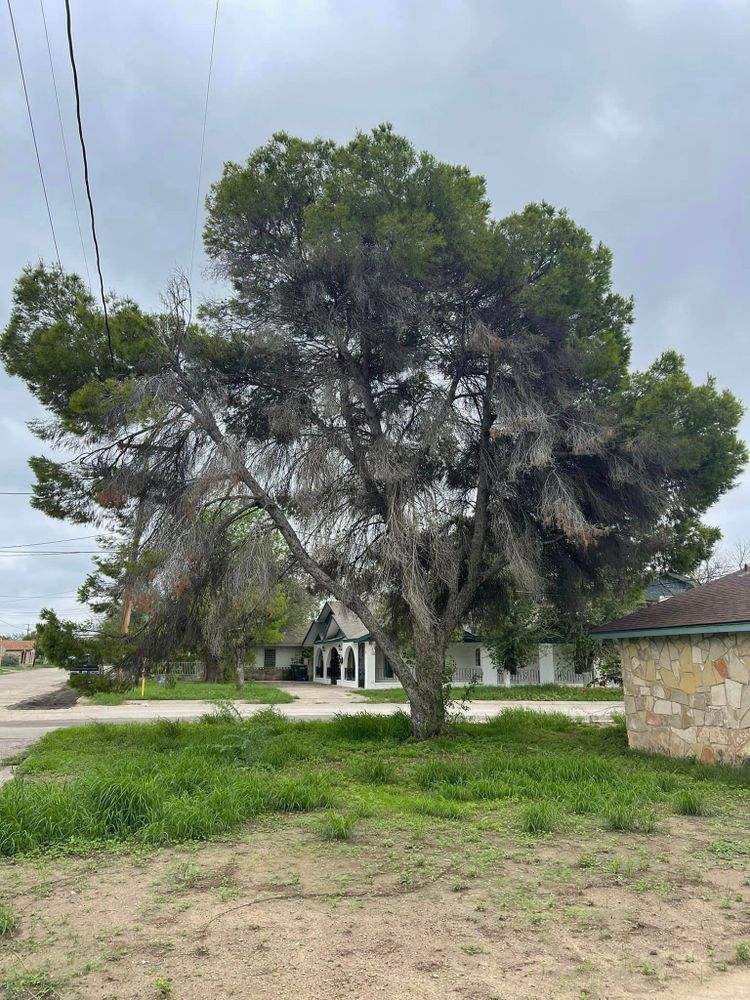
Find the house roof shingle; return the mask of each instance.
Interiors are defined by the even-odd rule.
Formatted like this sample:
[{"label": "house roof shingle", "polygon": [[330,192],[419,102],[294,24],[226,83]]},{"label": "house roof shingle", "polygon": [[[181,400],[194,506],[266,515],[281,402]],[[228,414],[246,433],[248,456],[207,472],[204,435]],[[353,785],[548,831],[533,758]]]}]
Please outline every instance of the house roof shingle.
[{"label": "house roof shingle", "polygon": [[677,634],[685,630],[694,630],[701,627],[721,626],[725,632],[730,625],[745,626],[743,630],[750,630],[750,571],[746,568],[652,605],[640,608],[630,614],[592,629],[591,635],[614,638],[622,634],[654,630],[662,634]]},{"label": "house roof shingle", "polygon": [[0,638],[0,649],[1,649],[7,652],[21,652],[36,648],[36,640],[20,640],[4,639]]}]

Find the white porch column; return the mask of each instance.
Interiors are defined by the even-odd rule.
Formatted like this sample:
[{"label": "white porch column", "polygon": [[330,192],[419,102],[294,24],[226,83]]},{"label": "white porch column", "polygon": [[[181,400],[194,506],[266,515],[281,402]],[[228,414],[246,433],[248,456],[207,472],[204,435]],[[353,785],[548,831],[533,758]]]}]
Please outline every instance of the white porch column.
[{"label": "white porch column", "polygon": [[555,666],[554,645],[550,643],[544,643],[539,645],[539,678],[540,684],[553,684],[555,681]]}]

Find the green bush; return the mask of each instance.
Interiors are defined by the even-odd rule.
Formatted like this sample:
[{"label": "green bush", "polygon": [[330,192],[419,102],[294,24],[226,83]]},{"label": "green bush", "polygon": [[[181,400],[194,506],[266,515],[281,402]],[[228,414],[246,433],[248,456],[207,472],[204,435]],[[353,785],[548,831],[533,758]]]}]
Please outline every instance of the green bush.
[{"label": "green bush", "polygon": [[99,693],[124,693],[134,689],[133,679],[118,671],[104,674],[96,673],[71,674],[67,682],[69,686],[84,695],[91,695]]}]

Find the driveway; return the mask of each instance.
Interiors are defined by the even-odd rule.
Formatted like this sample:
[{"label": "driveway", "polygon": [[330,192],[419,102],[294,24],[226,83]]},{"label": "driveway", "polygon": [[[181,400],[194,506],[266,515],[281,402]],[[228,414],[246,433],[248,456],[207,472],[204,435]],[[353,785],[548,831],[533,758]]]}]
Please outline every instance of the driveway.
[{"label": "driveway", "polygon": [[52,692],[64,686],[67,680],[68,674],[66,670],[54,668],[22,669],[12,670],[7,673],[0,674],[0,712],[11,705]]}]

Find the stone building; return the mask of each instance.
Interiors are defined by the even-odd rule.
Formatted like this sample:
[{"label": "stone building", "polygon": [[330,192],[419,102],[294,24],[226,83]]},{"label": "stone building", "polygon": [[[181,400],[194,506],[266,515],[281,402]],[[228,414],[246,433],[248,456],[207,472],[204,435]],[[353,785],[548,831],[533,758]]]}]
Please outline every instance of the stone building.
[{"label": "stone building", "polygon": [[652,605],[592,630],[595,638],[619,640],[622,659],[626,719],[630,747],[682,757],[696,757],[706,762],[723,761],[740,763],[750,761],[750,570],[745,569]]},{"label": "stone building", "polygon": [[22,666],[31,666],[35,663],[36,649],[36,640],[24,640],[6,639],[0,638],[0,665],[10,664]]}]

